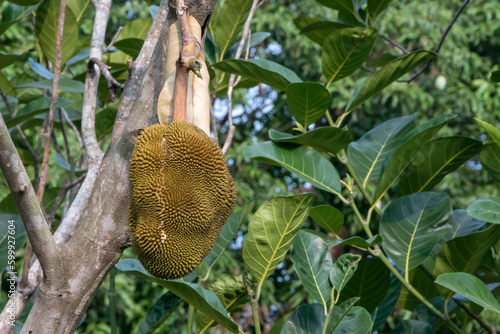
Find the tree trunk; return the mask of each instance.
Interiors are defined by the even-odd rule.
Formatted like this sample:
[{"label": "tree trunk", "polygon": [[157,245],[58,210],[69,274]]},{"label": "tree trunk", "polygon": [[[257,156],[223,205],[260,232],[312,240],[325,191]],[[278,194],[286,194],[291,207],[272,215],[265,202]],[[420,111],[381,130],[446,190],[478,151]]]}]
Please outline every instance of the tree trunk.
[{"label": "tree trunk", "polygon": [[[72,238],[67,243],[57,246],[62,259],[56,275],[52,275],[49,281],[45,276],[40,285],[31,311],[21,333],[73,333],[78,325],[99,287],[113,266],[119,259],[124,249],[130,246],[130,234],[128,226],[128,207],[130,199],[130,187],[128,175],[129,160],[138,135],[147,126],[157,122],[157,98],[163,86],[163,62],[167,52],[163,46],[167,44],[168,29],[175,16],[175,10],[168,10],[167,0],[163,0],[140,54],[129,70],[129,76],[127,80],[113,131],[110,145],[104,157],[86,209],[82,214]],[[204,27],[214,9],[216,0],[198,0],[185,3],[190,7],[190,12]]]}]

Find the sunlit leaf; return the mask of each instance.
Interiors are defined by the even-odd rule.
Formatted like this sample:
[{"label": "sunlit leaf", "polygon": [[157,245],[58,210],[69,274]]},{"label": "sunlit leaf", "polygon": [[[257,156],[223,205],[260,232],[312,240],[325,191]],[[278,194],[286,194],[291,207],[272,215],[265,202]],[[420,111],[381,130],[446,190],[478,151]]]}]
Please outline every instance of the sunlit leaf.
[{"label": "sunlit leaf", "polygon": [[338,234],[343,225],[344,221],[344,217],[340,210],[328,205],[321,205],[310,208],[310,217],[319,225],[324,229],[329,232],[336,234]]},{"label": "sunlit leaf", "polygon": [[[370,315],[366,309],[362,307],[358,306],[353,306],[341,319],[340,323],[335,327],[334,334],[367,334],[371,332],[372,322]],[[336,311],[335,307],[332,312],[332,313]]]},{"label": "sunlit leaf", "polygon": [[352,140],[352,133],[350,128],[346,128],[342,129],[334,127],[321,127],[297,136],[282,132],[277,131],[273,129],[268,130],[271,140],[288,143],[294,143],[306,146],[309,146],[320,152],[328,152],[334,154],[347,147],[347,146]]},{"label": "sunlit leaf", "polygon": [[178,296],[169,291],[161,296],[149,310],[145,317],[141,321],[137,329],[137,334],[153,334],[165,321],[177,308],[181,300]]},{"label": "sunlit leaf", "polygon": [[286,91],[287,86],[291,83],[302,82],[302,81],[297,75],[297,74],[285,67],[277,63],[268,60],[260,59],[238,60],[234,59],[230,59],[212,65],[212,67],[223,72],[236,74],[256,82],[261,82],[279,90]]},{"label": "sunlit leaf", "polygon": [[454,171],[472,157],[481,151],[482,146],[481,142],[470,138],[469,137],[451,137],[439,138],[428,143],[417,154],[399,181],[398,190],[398,196],[407,195],[416,192],[426,191],[430,190],[448,174]]},{"label": "sunlit leaf", "polygon": [[436,278],[436,283],[449,289],[469,299],[475,303],[500,315],[500,303],[493,295],[482,281],[471,274],[459,272],[461,273],[445,273]]},{"label": "sunlit leaf", "polygon": [[[61,91],[68,92],[83,93],[85,88],[84,83],[66,78],[60,78],[59,83],[58,90]],[[53,80],[44,80],[17,86],[17,88],[24,88],[28,87],[45,89],[52,90]]]},{"label": "sunlit leaf", "polygon": [[304,82],[302,83],[293,83],[288,86],[286,91],[287,93],[287,102],[291,115],[304,127],[306,127],[313,123],[314,123],[324,115],[330,105],[331,100],[330,98],[330,94],[324,86],[318,83],[310,82]]},{"label": "sunlit leaf", "polygon": [[389,6],[392,1],[393,0],[368,0],[367,3],[368,12],[371,18],[376,18]]},{"label": "sunlit leaf", "polygon": [[465,236],[477,231],[484,226],[486,222],[474,219],[474,218],[468,215],[466,210],[458,209],[453,211],[453,217],[451,230],[449,236],[446,237],[447,240],[449,240],[460,237]]},{"label": "sunlit leaf", "polygon": [[276,144],[272,142],[265,142],[244,148],[244,157],[254,159],[268,163],[279,165],[293,173],[303,180],[319,188],[335,194],[339,193],[341,187],[337,171],[331,163],[319,153],[314,150],[302,146],[298,147],[292,147]]},{"label": "sunlit leaf", "polygon": [[467,213],[474,218],[491,223],[500,224],[500,197],[485,197],[477,200],[471,204],[467,208]]},{"label": "sunlit leaf", "polygon": [[306,36],[315,42],[322,46],[323,46],[325,39],[332,33],[337,30],[352,27],[352,25],[341,21],[318,21],[320,22],[315,22],[306,26],[302,29],[300,33]]},{"label": "sunlit leaf", "polygon": [[396,181],[403,172],[415,157],[416,154],[449,120],[455,117],[455,115],[449,114],[444,114],[430,120],[421,125],[407,134],[400,142],[391,155],[387,157],[382,166],[381,174],[379,178],[373,199],[373,206],[377,204],[382,197]]},{"label": "sunlit leaf", "polygon": [[354,28],[347,28],[339,30],[329,35],[325,40],[323,45],[322,60],[322,69],[327,82],[330,83],[348,76],[361,67],[370,52],[377,37],[377,30],[373,28],[362,28],[356,27]]},{"label": "sunlit leaf", "polygon": [[380,221],[380,233],[383,239],[382,246],[391,259],[402,269],[407,272],[421,264],[429,256],[435,245],[445,236],[449,234],[452,216],[451,201],[448,195],[435,193],[423,192],[402,197],[391,202],[384,211]]},{"label": "sunlit leaf", "polygon": [[335,289],[336,294],[340,293],[349,281],[354,274],[357,269],[359,261],[361,260],[361,256],[347,253],[340,256],[335,262],[329,273],[330,281],[332,285]]},{"label": "sunlit leaf", "polygon": [[311,202],[313,198],[313,194],[307,194],[288,197],[276,197],[260,207],[249,222],[248,233],[245,239],[242,252],[245,265],[252,274],[254,279],[258,281],[259,287],[256,298],[258,299],[260,292],[260,287],[263,283],[274,271],[284,258],[291,245],[294,238],[302,226],[308,215]]},{"label": "sunlit leaf", "polygon": [[417,68],[436,56],[434,53],[427,51],[415,51],[401,58],[399,58],[389,63],[372,75],[357,89],[355,94],[353,94],[345,109],[348,113],[353,110],[396,80],[415,68]]},{"label": "sunlit leaf", "polygon": [[387,157],[391,155],[396,147],[401,143],[401,139],[415,127],[416,114],[395,118],[381,124],[366,133],[359,139],[348,146],[347,156],[355,172],[362,180],[365,186],[369,180],[375,180],[379,178],[382,166]]},{"label": "sunlit leaf", "polygon": [[495,127],[492,125],[477,118],[475,118],[475,119],[480,126],[485,130],[498,145],[500,145],[500,130]]},{"label": "sunlit leaf", "polygon": [[145,270],[138,260],[130,259],[126,259],[117,263],[115,267],[123,272],[135,275],[141,277],[158,284],[166,288],[171,292],[178,296],[188,303],[192,305],[198,310],[217,322],[229,330],[234,333],[239,333],[239,327],[228,317],[228,313],[220,301],[215,294],[194,283],[185,282],[180,280],[165,280],[154,277],[148,273]]},{"label": "sunlit leaf", "polygon": [[313,234],[308,233],[305,231],[300,231],[293,241],[293,246],[291,254],[291,259],[294,264],[295,269],[306,291],[317,301],[324,306],[324,313],[327,314],[328,304],[330,298],[331,286],[329,277],[332,266],[332,257],[328,248],[322,238]]},{"label": "sunlit leaf", "polygon": [[119,41],[131,38],[135,38],[145,40],[147,36],[149,30],[153,21],[153,19],[149,17],[141,18],[133,20],[128,20],[124,26],[123,29],[117,39]]},{"label": "sunlit leaf", "polygon": [[67,2],[67,6],[73,13],[75,17],[77,23],[79,23],[88,18],[91,18],[94,13],[94,7],[91,1],[89,0],[68,0]]}]

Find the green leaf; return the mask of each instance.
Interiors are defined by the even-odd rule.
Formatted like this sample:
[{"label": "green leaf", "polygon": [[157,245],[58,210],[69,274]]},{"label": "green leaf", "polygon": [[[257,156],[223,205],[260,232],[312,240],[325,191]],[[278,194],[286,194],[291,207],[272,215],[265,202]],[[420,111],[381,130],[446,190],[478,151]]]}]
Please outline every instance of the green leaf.
[{"label": "green leaf", "polygon": [[5,75],[1,72],[0,73],[0,88],[4,93],[7,96],[17,97],[17,93],[15,89],[11,83]]},{"label": "green leaf", "polygon": [[390,279],[390,270],[377,258],[367,258],[362,260],[358,263],[358,267],[354,274],[347,283],[340,294],[339,303],[354,297],[360,297],[359,306],[365,307],[367,311],[371,312],[377,307],[388,291]]},{"label": "green leaf", "polygon": [[279,90],[286,91],[287,86],[291,83],[302,82],[302,80],[294,72],[279,64],[268,60],[260,59],[238,60],[234,59],[230,59],[212,65],[212,67],[223,72],[236,74],[254,81],[263,83]]},{"label": "green leaf", "polygon": [[377,37],[377,30],[373,28],[364,28],[356,27],[342,29],[331,34],[326,38],[323,45],[322,60],[322,65],[323,73],[327,81],[327,86],[332,82],[348,76],[361,67],[370,52]]},{"label": "green leaf", "polygon": [[355,11],[352,0],[318,0],[316,1],[327,7],[344,12],[348,12],[355,15]]},{"label": "green leaf", "polygon": [[[0,220],[3,224],[0,224],[0,274],[8,267],[14,272],[16,272],[16,268],[14,266],[15,260],[9,259],[9,255],[13,255],[23,248],[27,235],[22,221],[19,215],[7,214],[0,214]],[[9,254],[9,246],[14,246],[14,249],[10,249],[15,253]],[[13,224],[8,223],[14,220]]]},{"label": "green leaf", "polygon": [[[36,12],[36,21],[35,26],[37,38],[44,55],[45,55],[52,64],[54,64],[56,55],[55,55],[58,24],[59,9],[60,5],[60,0],[44,0],[39,6]],[[76,18],[71,10],[66,10],[64,24],[61,59],[61,64],[65,64],[74,54],[77,48],[78,36],[78,25],[75,24]]]},{"label": "green leaf", "polygon": [[451,137],[439,138],[428,143],[417,154],[406,171],[400,179],[398,189],[398,196],[407,195],[416,192],[426,191],[430,190],[448,174],[454,171],[471,158],[481,151],[482,146],[481,142],[470,138],[469,137]]},{"label": "green leaf", "polygon": [[460,237],[465,236],[477,231],[484,226],[486,222],[475,219],[467,214],[466,210],[459,209],[453,211],[453,217],[451,230],[449,236],[446,237],[447,240],[449,240]]},{"label": "green leaf", "polygon": [[[347,313],[335,329],[334,334],[367,334],[371,332],[372,322],[370,315],[366,309],[358,306],[354,306]],[[335,311],[335,307],[333,310]]]},{"label": "green leaf", "polygon": [[297,147],[292,147],[280,145],[270,142],[265,142],[244,148],[244,157],[278,165],[290,171],[306,182],[308,182],[317,187],[335,194],[340,193],[341,186],[339,181],[339,176],[333,165],[319,153],[313,150],[303,146]]},{"label": "green leaf", "polygon": [[11,26],[17,22],[33,12],[38,6],[37,5],[28,7],[15,5],[16,4],[10,4],[2,11],[2,17],[0,25],[0,36]]},{"label": "green leaf", "polygon": [[324,115],[330,105],[331,101],[330,94],[324,86],[318,83],[310,82],[302,82],[300,83],[293,83],[289,85],[286,90],[287,94],[287,102],[290,112],[295,119],[305,128],[314,123]]},{"label": "green leaf", "polygon": [[382,197],[395,182],[414,158],[416,153],[423,147],[425,143],[429,141],[449,120],[455,117],[455,115],[445,114],[432,119],[428,121],[409,133],[403,138],[400,140],[400,144],[396,147],[391,155],[387,157],[382,167],[381,174],[379,178],[373,199],[373,206],[375,206]]},{"label": "green leaf", "polygon": [[250,201],[243,205],[240,211],[234,213],[230,215],[226,222],[217,239],[212,249],[203,261],[209,267],[213,266],[218,260],[220,258],[232,239],[233,239],[240,228],[242,224],[247,218],[254,206],[255,201]]},{"label": "green leaf", "polygon": [[490,143],[485,145],[484,145],[482,150],[480,154],[480,162],[481,164],[491,177],[492,177],[498,188],[500,188],[500,169],[497,167],[500,166],[500,146],[495,143]]},{"label": "green leaf", "polygon": [[355,303],[359,301],[359,297],[354,297],[344,302],[339,305],[336,305],[332,308],[331,315],[326,326],[326,333],[335,333],[337,329],[350,310],[352,309]]},{"label": "green leaf", "polygon": [[[257,46],[270,36],[271,36],[271,33],[267,32],[256,32],[251,34],[250,39],[250,43],[248,43],[248,39],[245,43],[243,47],[243,50],[247,50],[247,48],[251,48]],[[239,41],[235,43],[228,49],[228,51],[226,52],[235,53],[237,50],[239,45]]]},{"label": "green leaf", "polygon": [[242,0],[226,0],[218,10],[217,16],[213,22],[210,22],[210,30],[213,31],[216,43],[219,47],[220,53],[220,58],[222,60],[227,50],[233,43],[236,39],[241,31],[250,11],[252,5],[252,1]]},{"label": "green leaf", "polygon": [[306,230],[309,232],[321,236],[326,242],[328,247],[334,247],[341,244],[346,245],[353,246],[362,249],[366,249],[382,242],[382,238],[378,235],[374,235],[374,236],[366,240],[358,236],[355,236],[347,239],[333,238],[323,233],[312,230]]},{"label": "green leaf", "polygon": [[380,67],[384,66],[388,63],[398,58],[398,57],[388,53],[384,53],[374,58],[372,58],[366,61],[366,63],[365,63],[367,67]]},{"label": "green leaf", "polygon": [[475,118],[475,119],[480,126],[485,130],[498,145],[500,145],[500,130],[495,127],[492,125],[477,118]]},{"label": "green leaf", "polygon": [[391,202],[384,211],[380,221],[380,233],[383,239],[382,246],[390,258],[406,273],[418,266],[429,256],[435,245],[445,236],[449,234],[452,216],[451,201],[448,195],[435,193],[423,192],[402,197]]},{"label": "green leaf", "polygon": [[345,149],[352,140],[352,132],[350,128],[346,128],[342,129],[334,127],[321,127],[297,136],[282,132],[277,131],[273,129],[268,130],[271,140],[289,143],[293,143],[311,147],[320,152],[326,152],[334,154],[338,153],[340,150]]},{"label": "green leaf", "polygon": [[467,207],[467,213],[474,218],[491,223],[500,224],[500,197],[486,197],[475,201]]},{"label": "green leaf", "polygon": [[224,308],[222,304],[215,294],[194,283],[185,282],[180,280],[165,280],[154,277],[148,273],[145,270],[138,260],[130,259],[126,259],[119,262],[115,266],[116,268],[126,273],[145,278],[164,287],[187,302],[195,307],[199,311],[205,314],[229,330],[234,333],[239,333],[239,328],[228,316],[228,312]]},{"label": "green leaf", "polygon": [[500,226],[496,225],[492,225],[491,227],[483,231],[473,233],[447,241],[441,250],[437,258],[434,272],[436,276],[448,272],[465,272],[473,274],[481,265],[486,254],[490,252],[491,247],[496,245],[500,238]]},{"label": "green leaf", "polygon": [[365,188],[368,181],[375,180],[379,178],[384,161],[390,156],[401,141],[401,139],[415,127],[416,114],[395,118],[381,124],[371,130],[365,134],[358,140],[351,143],[348,147],[347,156],[355,172],[363,181],[363,185]]},{"label": "green leaf", "polygon": [[36,73],[42,77],[46,79],[52,79],[54,78],[54,74],[52,73],[46,68],[40,64],[35,61],[30,57],[28,61],[30,68]]},{"label": "green leaf", "polygon": [[299,16],[294,19],[293,22],[297,28],[297,29],[301,30],[308,26],[312,24],[320,21],[320,19],[316,17],[304,16]]},{"label": "green leaf", "polygon": [[[431,277],[421,267],[417,267],[409,272],[408,277],[410,285],[417,291],[426,299],[429,300],[432,298],[441,295],[436,285]],[[421,304],[421,300],[418,299],[413,293],[409,292],[407,288],[403,286],[401,292],[398,304],[401,308],[412,311],[419,305]]]},{"label": "green leaf", "polygon": [[306,291],[317,301],[324,306],[324,313],[327,314],[328,307],[328,303],[330,299],[331,286],[329,277],[332,266],[332,257],[328,248],[322,238],[313,234],[308,233],[300,230],[297,236],[293,241],[291,255],[291,259],[294,264],[295,269]]},{"label": "green leaf", "polygon": [[[55,157],[55,161],[64,169],[68,171],[71,171],[71,166],[60,153],[56,153]],[[75,175],[79,176],[88,171],[79,168],[75,168],[74,173],[75,171]]]},{"label": "green leaf", "polygon": [[[207,289],[215,294],[221,301],[226,310],[231,313],[238,311],[249,301],[248,293],[245,285],[244,284],[242,275],[233,276],[231,275],[225,275],[207,285]],[[217,324],[213,320],[198,311],[196,315],[196,320],[200,327],[200,333]]]},{"label": "green leaf", "polygon": [[323,46],[325,39],[332,33],[338,30],[352,27],[352,25],[341,21],[318,21],[320,22],[315,22],[304,27],[300,32],[301,33],[320,45]]},{"label": "green leaf", "polygon": [[313,198],[313,194],[307,194],[288,197],[276,197],[260,207],[249,222],[248,233],[244,241],[242,254],[245,265],[248,268],[259,285],[256,298],[258,299],[260,295],[260,288],[264,281],[273,273],[275,269],[284,258],[294,238],[302,226],[308,215],[311,202]]},{"label": "green leaf", "polygon": [[[59,91],[70,92],[83,93],[85,86],[82,82],[65,78],[60,78],[58,87]],[[17,86],[17,88],[24,88],[28,87],[45,89],[52,90],[53,80],[44,80]]]},{"label": "green leaf", "polygon": [[304,305],[297,307],[287,320],[282,329],[280,333],[283,334],[318,334],[322,333],[323,328],[325,320],[325,316],[322,305],[318,304],[308,304]]},{"label": "green leaf", "polygon": [[344,217],[340,210],[328,205],[321,205],[310,208],[310,217],[319,225],[325,230],[334,234],[338,234],[344,222]]},{"label": "green leaf", "polygon": [[500,82],[500,70],[496,70],[498,71],[493,71],[491,74],[490,80],[493,82]]},{"label": "green leaf", "polygon": [[149,310],[145,317],[141,321],[138,326],[136,334],[153,334],[166,320],[177,308],[181,300],[178,296],[169,291],[161,296]]},{"label": "green leaf", "polygon": [[91,18],[94,13],[94,7],[91,2],[90,0],[68,0],[67,2],[67,6],[73,13],[75,17],[77,23],[79,23],[88,18]]},{"label": "green leaf", "polygon": [[115,123],[117,112],[117,108],[113,107],[109,107],[111,108],[106,108],[100,111],[96,114],[95,129],[97,140],[99,141],[112,132]]},{"label": "green leaf", "polygon": [[466,273],[445,273],[436,278],[436,283],[449,289],[469,299],[473,302],[500,315],[500,304],[482,281],[470,274]]},{"label": "green leaf", "polygon": [[[44,113],[49,110],[51,102],[51,98],[43,97],[30,102],[21,109],[15,113],[14,118],[6,121],[6,127],[10,128],[32,118],[37,115]],[[70,106],[74,102],[64,98],[59,98],[55,108],[64,108]]]},{"label": "green leaf", "polygon": [[143,18],[132,20],[128,20],[123,29],[117,39],[117,42],[123,40],[134,38],[145,40],[153,21],[153,19],[149,17],[145,17],[147,18]]},{"label": "green leaf", "polygon": [[20,59],[22,55],[20,54],[9,54],[2,52],[0,52],[0,69],[1,69],[8,66],[12,64]]},{"label": "green leaf", "polygon": [[406,320],[404,320],[399,323],[398,324],[392,332],[392,334],[409,334],[407,333],[416,334],[434,334],[434,332],[432,328],[428,323],[421,321],[410,319]]},{"label": "green leaf", "polygon": [[373,330],[377,329],[383,324],[384,324],[389,316],[392,315],[394,309],[398,302],[399,297],[401,293],[402,283],[394,274],[390,274],[390,285],[386,295],[379,304],[379,306],[372,312],[373,324]]},{"label": "green leaf", "polygon": [[377,18],[381,13],[385,11],[392,1],[393,0],[368,0],[367,5],[369,14],[372,19]]},{"label": "green leaf", "polygon": [[144,39],[134,38],[126,38],[128,39],[123,39],[118,41],[113,44],[113,46],[134,58],[137,58],[144,43]]},{"label": "green leaf", "polygon": [[8,0],[9,2],[19,6],[32,6],[37,4],[42,1],[40,0]]},{"label": "green leaf", "polygon": [[340,256],[335,262],[329,273],[330,282],[335,289],[336,293],[340,293],[352,277],[357,269],[359,261],[361,260],[361,256],[347,253]]},{"label": "green leaf", "polygon": [[436,54],[428,51],[416,51],[397,59],[389,63],[368,78],[357,91],[351,98],[346,107],[346,112],[350,112],[353,110],[396,80],[415,68],[419,67],[436,56]]}]

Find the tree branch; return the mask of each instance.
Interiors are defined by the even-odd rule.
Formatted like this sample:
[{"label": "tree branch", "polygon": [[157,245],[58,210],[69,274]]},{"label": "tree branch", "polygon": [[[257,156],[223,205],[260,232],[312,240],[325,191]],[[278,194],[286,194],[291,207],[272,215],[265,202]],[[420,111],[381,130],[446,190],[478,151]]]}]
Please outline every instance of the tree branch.
[{"label": "tree branch", "polygon": [[[436,53],[438,53],[451,29],[469,2],[471,0],[464,0],[462,4],[459,8],[455,13],[450,23],[445,30],[442,35],[439,42],[436,46],[433,51]],[[409,83],[413,81],[414,79],[423,74],[433,60],[434,59],[431,59],[417,72],[414,74],[408,79],[401,79],[396,81],[401,82],[405,82]]]},{"label": "tree branch", "polygon": [[90,72],[91,76],[96,75],[95,69],[94,68],[94,64],[97,65],[101,72],[101,73],[105,78],[108,83],[108,89],[110,96],[111,102],[115,102],[117,98],[117,88],[123,89],[123,85],[121,84],[115,79],[113,77],[109,71],[110,67],[105,64],[99,59],[93,57],[89,59],[88,68],[88,72]]},{"label": "tree branch", "polygon": [[399,49],[405,54],[407,54],[411,52],[409,51],[400,44],[395,41],[387,36],[383,35],[384,34],[379,34],[378,36],[387,41],[394,46]]}]

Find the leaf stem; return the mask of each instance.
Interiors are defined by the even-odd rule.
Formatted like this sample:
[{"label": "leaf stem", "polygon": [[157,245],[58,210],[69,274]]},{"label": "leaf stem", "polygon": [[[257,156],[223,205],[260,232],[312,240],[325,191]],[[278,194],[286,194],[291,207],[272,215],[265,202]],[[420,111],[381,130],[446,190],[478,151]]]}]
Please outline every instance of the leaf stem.
[{"label": "leaf stem", "polygon": [[[247,289],[247,292],[250,298],[251,302],[251,306],[252,310],[255,329],[255,333],[257,334],[261,334],[260,322],[258,312],[258,305],[254,291],[252,289],[250,281],[247,274],[245,272],[243,275],[243,281]],[[261,285],[259,285],[258,288],[258,293],[260,293],[260,289]]]},{"label": "leaf stem", "polygon": [[325,115],[330,126],[332,127],[336,127],[335,123],[334,123],[329,111],[327,110],[325,113]]}]

